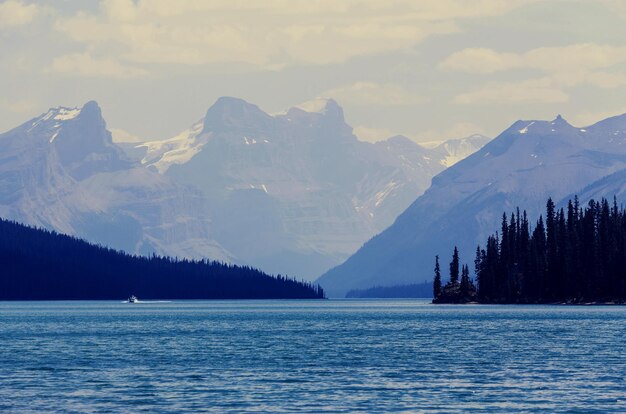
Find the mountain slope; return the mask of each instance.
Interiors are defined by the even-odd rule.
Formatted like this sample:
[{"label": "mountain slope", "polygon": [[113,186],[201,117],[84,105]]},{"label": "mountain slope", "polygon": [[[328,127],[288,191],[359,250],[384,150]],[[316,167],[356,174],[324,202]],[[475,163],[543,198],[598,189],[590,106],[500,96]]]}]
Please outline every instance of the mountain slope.
[{"label": "mountain slope", "polygon": [[435,254],[440,254],[444,260],[455,244],[459,246],[465,262],[472,261],[476,245],[499,227],[502,211],[510,211],[517,206],[524,206],[531,217],[538,217],[548,196],[558,200],[602,178],[626,167],[626,135],[619,131],[626,129],[621,117],[585,128],[574,128],[559,116],[553,121],[518,121],[480,150],[433,178],[432,186],[420,197],[386,230],[368,242],[344,263],[328,272],[318,280],[331,296],[343,295],[348,289],[424,281],[431,278]]},{"label": "mountain slope", "polygon": [[161,175],[133,162],[113,143],[98,105],[94,102],[89,102],[81,108],[54,108],[16,128],[0,135],[0,213],[3,217],[81,237],[91,241],[134,253],[164,253],[186,257],[207,257],[224,260],[232,256],[210,237],[209,223],[204,200],[199,193],[175,184]]},{"label": "mountain slope", "polygon": [[239,259],[272,272],[299,274],[311,278],[341,262],[366,240],[392,223],[396,216],[429,186],[431,177],[445,168],[444,160],[451,155],[443,149],[428,150],[403,137],[396,137],[374,144],[359,141],[345,121],[342,108],[334,100],[321,100],[291,108],[287,112],[273,116],[264,112],[257,106],[236,98],[223,97],[219,99],[207,112],[205,117],[177,136],[167,140],[141,144],[143,164],[160,172],[177,183],[199,189],[210,200],[216,239]]},{"label": "mountain slope", "polygon": [[368,239],[385,228],[430,185],[430,180],[454,159],[473,151],[485,141],[478,137],[449,141],[434,149],[423,148],[407,138],[399,136],[374,144],[359,141],[345,121],[341,107],[333,100],[319,100],[292,108],[281,114],[269,115],[256,106],[240,99],[224,97],[211,106],[203,118],[176,136],[166,140],[144,142],[118,129],[115,143],[96,102],[89,102],[81,108],[55,108],[0,136],[0,214],[7,218],[81,237],[89,241],[140,254],[156,253],[189,258],[207,258],[257,266],[271,273],[291,274],[313,278],[343,261]]}]

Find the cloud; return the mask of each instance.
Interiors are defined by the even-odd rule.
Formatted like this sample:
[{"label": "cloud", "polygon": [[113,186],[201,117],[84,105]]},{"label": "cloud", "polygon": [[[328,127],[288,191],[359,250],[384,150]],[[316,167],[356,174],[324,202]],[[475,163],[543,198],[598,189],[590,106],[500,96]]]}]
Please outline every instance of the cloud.
[{"label": "cloud", "polygon": [[559,47],[544,47],[533,49],[521,54],[511,53],[503,53],[487,48],[468,48],[453,54],[440,63],[440,67],[447,70],[470,73],[493,73],[506,70],[519,68],[530,69],[538,69],[549,73],[576,72],[607,68],[626,61],[626,47],[620,47],[585,43]]},{"label": "cloud", "polygon": [[317,0],[228,0],[210,1],[190,0],[173,2],[169,0],[104,0],[96,13],[81,12],[56,19],[55,29],[99,56],[114,56],[126,62],[150,64],[206,65],[236,63],[256,68],[273,70],[292,65],[318,65],[340,63],[354,57],[409,49],[431,35],[459,32],[457,22],[462,20],[504,14],[528,2],[505,0],[482,0],[471,4],[463,0],[400,0],[393,2],[381,0]]},{"label": "cloud", "polygon": [[379,141],[384,140],[397,134],[388,129],[382,128],[374,128],[363,126],[358,126],[353,128],[353,133],[362,141],[371,142],[375,142]]},{"label": "cloud", "polygon": [[352,84],[343,86],[325,91],[320,95],[335,99],[343,104],[357,105],[362,106],[374,105],[387,106],[397,106],[421,104],[428,101],[427,98],[411,93],[404,88],[398,85],[390,83],[358,82]]},{"label": "cloud", "polygon": [[467,48],[451,55],[439,64],[440,67],[447,70],[460,72],[482,74],[490,74],[500,71],[514,68],[518,66],[522,58],[518,55],[511,53],[500,53],[492,49],[484,48]]},{"label": "cloud", "polygon": [[626,63],[626,47],[600,45],[593,43],[585,43],[558,47],[543,47],[532,49],[524,53],[504,53],[486,48],[468,48],[452,54],[440,63],[439,67],[448,71],[461,72],[473,74],[489,74],[516,69],[529,69],[544,72],[545,77],[516,82],[498,83],[491,82],[476,90],[456,95],[453,102],[462,104],[483,103],[559,103],[568,101],[568,95],[562,90],[582,84],[586,84],[601,88],[612,88],[626,85],[626,73],[621,73],[619,65]]},{"label": "cloud", "polygon": [[492,82],[472,91],[460,94],[454,97],[453,102],[459,104],[469,105],[476,104],[492,104],[497,103],[518,104],[541,103],[561,103],[569,101],[569,96],[554,85],[551,79],[547,78],[541,78],[539,79],[532,79],[519,82]]},{"label": "cloud", "polygon": [[7,0],[7,1],[0,3],[0,28],[5,28],[19,26],[27,24],[33,21],[34,19],[40,11],[39,7],[34,4],[27,5],[18,0]]},{"label": "cloud", "polygon": [[57,73],[68,76],[76,76],[100,78],[103,77],[108,78],[125,79],[148,75],[148,72],[143,69],[124,65],[112,59],[106,58],[95,58],[87,53],[70,54],[61,56],[54,59],[51,66],[47,72]]},{"label": "cloud", "polygon": [[514,69],[532,69],[541,71],[552,78],[554,82],[569,87],[583,83],[587,83],[602,88],[610,88],[626,84],[626,73],[606,71],[614,66],[626,63],[626,46],[621,47],[595,44],[596,43],[585,43],[558,47],[542,47],[533,49],[523,53],[503,53],[487,48],[468,48],[452,54],[439,64],[440,68],[450,71],[479,74],[489,74]]},{"label": "cloud", "polygon": [[617,108],[613,110],[602,111],[596,112],[588,112],[580,113],[576,115],[571,118],[572,124],[583,127],[584,126],[589,126],[607,118],[624,114],[626,114],[626,106],[622,106]]}]

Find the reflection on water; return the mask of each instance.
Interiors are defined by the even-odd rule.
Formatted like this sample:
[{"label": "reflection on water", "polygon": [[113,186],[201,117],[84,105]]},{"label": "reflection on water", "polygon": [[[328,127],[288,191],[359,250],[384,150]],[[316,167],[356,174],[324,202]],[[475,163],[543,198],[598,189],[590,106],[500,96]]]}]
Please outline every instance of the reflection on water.
[{"label": "reflection on water", "polygon": [[189,301],[165,303],[125,304],[117,302],[0,302],[0,411],[159,412],[194,411],[233,412],[373,412],[390,411],[500,412],[535,411],[626,412],[625,307],[531,306],[435,306],[419,301]]}]

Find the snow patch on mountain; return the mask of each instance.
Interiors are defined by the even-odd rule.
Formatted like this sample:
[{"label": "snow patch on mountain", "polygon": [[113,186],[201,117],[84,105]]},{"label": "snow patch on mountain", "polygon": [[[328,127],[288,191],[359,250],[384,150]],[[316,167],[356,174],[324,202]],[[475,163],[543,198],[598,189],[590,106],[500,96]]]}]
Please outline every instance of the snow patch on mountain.
[{"label": "snow patch on mountain", "polygon": [[433,152],[438,153],[441,158],[441,164],[447,168],[464,159],[478,150],[490,141],[490,138],[479,134],[475,134],[465,138],[448,140],[436,147],[435,147]]},{"label": "snow patch on mountain", "polygon": [[194,157],[208,141],[211,135],[210,133],[202,134],[203,130],[203,121],[201,120],[194,124],[188,129],[182,132],[176,136],[166,140],[160,141],[145,142],[136,147],[145,149],[145,155],[141,161],[144,166],[154,166],[160,174],[164,174],[173,164],[184,164]]},{"label": "snow patch on mountain", "polygon": [[210,258],[216,260],[233,260],[234,256],[216,242],[211,236],[212,226],[205,200],[202,194],[174,183],[166,177],[129,160],[113,142],[97,103],[89,102],[81,108],[54,108],[22,125],[0,135],[0,208],[2,217],[80,237],[96,243],[138,254],[164,254],[195,258]]},{"label": "snow patch on mountain", "polygon": [[57,107],[0,136],[0,213],[6,217],[53,229],[134,253],[149,254],[154,252],[182,257],[204,257],[259,266],[270,272],[296,275],[311,278],[344,260],[366,240],[392,223],[400,212],[428,187],[431,177],[443,170],[448,159],[471,149],[451,143],[436,150],[425,149],[405,137],[394,137],[375,144],[359,141],[345,121],[341,107],[330,98],[292,108],[286,114],[270,116],[257,106],[237,98],[223,97],[207,110],[206,116],[181,133],[169,139],[145,142],[122,131],[109,132],[97,103],[89,102],[81,108]]},{"label": "snow patch on mountain", "polygon": [[64,121],[73,119],[77,117],[80,113],[82,109],[76,108],[71,108],[73,109],[65,108],[61,108],[58,108],[57,112],[53,119],[58,120],[64,120]]}]

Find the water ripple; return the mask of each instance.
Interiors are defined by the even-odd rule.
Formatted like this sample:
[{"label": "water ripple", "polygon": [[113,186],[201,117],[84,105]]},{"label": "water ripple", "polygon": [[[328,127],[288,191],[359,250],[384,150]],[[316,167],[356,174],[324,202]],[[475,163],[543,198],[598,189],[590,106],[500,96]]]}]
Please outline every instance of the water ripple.
[{"label": "water ripple", "polygon": [[0,412],[26,412],[260,412],[626,412],[626,359],[624,352],[626,309],[622,307],[516,306],[432,306],[416,301],[232,301],[214,302],[190,301],[137,306],[108,302],[0,303]]}]

